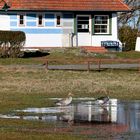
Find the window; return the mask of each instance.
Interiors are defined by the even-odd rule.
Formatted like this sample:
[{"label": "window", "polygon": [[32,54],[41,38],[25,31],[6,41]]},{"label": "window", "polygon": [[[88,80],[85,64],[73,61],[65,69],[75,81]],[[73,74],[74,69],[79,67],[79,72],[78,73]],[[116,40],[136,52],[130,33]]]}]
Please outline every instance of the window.
[{"label": "window", "polygon": [[24,25],[25,19],[24,15],[22,14],[23,15],[19,15],[19,25]]},{"label": "window", "polygon": [[89,16],[78,16],[77,19],[77,31],[80,32],[84,32],[82,33],[86,32],[89,32]]},{"label": "window", "polygon": [[39,14],[41,15],[38,15],[38,26],[43,26],[43,15]]},{"label": "window", "polygon": [[61,26],[61,17],[62,16],[58,15],[56,17],[56,26]]},{"label": "window", "polygon": [[94,24],[94,33],[97,34],[105,34],[109,33],[109,16],[107,15],[97,15],[95,16],[94,17],[94,21],[95,19]]}]

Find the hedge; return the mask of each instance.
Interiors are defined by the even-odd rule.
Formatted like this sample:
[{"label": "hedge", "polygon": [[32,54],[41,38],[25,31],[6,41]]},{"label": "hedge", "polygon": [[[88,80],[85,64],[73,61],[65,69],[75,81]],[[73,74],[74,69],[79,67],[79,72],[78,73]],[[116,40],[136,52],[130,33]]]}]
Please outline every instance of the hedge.
[{"label": "hedge", "polygon": [[7,57],[21,57],[23,54],[23,52],[21,52],[21,48],[24,46],[26,38],[25,33],[21,31],[0,31],[0,57],[6,58]]}]

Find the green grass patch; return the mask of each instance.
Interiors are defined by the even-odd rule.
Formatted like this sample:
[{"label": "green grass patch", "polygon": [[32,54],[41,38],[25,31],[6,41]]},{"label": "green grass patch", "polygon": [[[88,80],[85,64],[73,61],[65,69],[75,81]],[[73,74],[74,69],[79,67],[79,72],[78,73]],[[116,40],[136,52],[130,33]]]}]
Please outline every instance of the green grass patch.
[{"label": "green grass patch", "polygon": [[129,51],[127,52],[120,52],[116,53],[117,58],[121,58],[126,59],[124,58],[135,59],[140,59],[140,52],[133,51]]},{"label": "green grass patch", "polygon": [[[131,51],[125,52],[114,52],[98,53],[93,52],[89,53],[84,51],[83,49],[79,48],[62,48],[60,49],[54,49],[50,51],[50,55],[46,56],[46,58],[50,61],[49,64],[80,64],[87,63],[87,60],[91,60],[91,61],[95,59],[130,59],[134,60],[135,59],[139,59],[140,57],[140,52]],[[106,62],[109,63],[119,63],[117,62]],[[127,62],[125,63],[130,63],[128,62]],[[104,63],[106,63],[105,61]]]},{"label": "green grass patch", "polygon": [[0,65],[15,65],[13,64],[18,65],[23,65],[36,64],[41,64],[42,62],[43,61],[38,58],[0,58]]},{"label": "green grass patch", "polygon": [[[9,114],[14,112],[14,110],[20,109],[24,109],[28,107],[42,107],[55,106],[54,101],[48,99],[54,97],[66,97],[69,92],[73,93],[75,98],[82,97],[89,97],[94,98],[102,96],[107,95],[113,98],[128,100],[140,100],[140,85],[139,87],[140,79],[140,72],[133,70],[108,70],[99,72],[95,71],[88,72],[86,71],[54,71],[42,69],[33,68],[25,67],[22,65],[38,64],[42,64],[47,58],[52,59],[62,59],[64,63],[66,60],[70,63],[75,63],[79,60],[84,60],[88,58],[99,57],[104,57],[104,56],[96,54],[81,54],[78,49],[68,49],[64,50],[54,50],[49,56],[41,58],[32,58],[4,59],[0,59],[0,98],[0,114]],[[16,120],[4,119],[0,119],[0,139],[5,140],[9,139],[18,140],[16,139],[25,140],[42,140],[46,139],[53,140],[78,140],[87,139],[84,134],[80,136],[75,133],[71,134],[71,131],[75,132],[77,129],[77,127],[73,128],[73,126],[69,127],[68,125],[66,128],[66,133],[63,133],[63,129],[60,129],[60,126],[55,126],[55,124],[46,122],[46,123],[34,121]],[[111,53],[111,57],[118,58],[126,58],[125,55],[133,59],[139,57],[139,53],[132,52],[132,54],[124,53]],[[110,54],[106,54],[105,58],[106,57],[110,57]],[[27,115],[18,113],[15,115]],[[93,135],[93,138],[96,139],[96,135]],[[60,134],[57,130],[61,130]],[[9,65],[13,65],[10,68]]]},{"label": "green grass patch", "polygon": [[16,140],[18,139],[23,140],[47,140],[45,139],[52,140],[84,140],[84,139],[78,136],[75,136],[71,134],[64,134],[63,132],[59,133],[59,131],[58,133],[59,127],[54,125],[54,124],[47,122],[46,123],[40,122],[30,121],[18,120],[14,120],[0,119],[0,136],[1,140],[5,140],[9,139]]},{"label": "green grass patch", "polygon": [[86,60],[98,58],[117,59],[117,58],[128,59],[136,59],[140,58],[140,52],[131,51],[125,52],[116,52],[98,53],[88,53],[83,50],[80,48],[61,48],[57,49],[54,49],[50,50],[50,54],[46,54],[46,56],[39,57],[35,57],[31,55],[27,58],[4,58],[6,59],[0,58],[0,65],[21,65],[38,64],[42,64],[46,62],[46,60],[47,60],[54,61],[50,63],[53,64],[71,64],[82,63],[86,61]]}]

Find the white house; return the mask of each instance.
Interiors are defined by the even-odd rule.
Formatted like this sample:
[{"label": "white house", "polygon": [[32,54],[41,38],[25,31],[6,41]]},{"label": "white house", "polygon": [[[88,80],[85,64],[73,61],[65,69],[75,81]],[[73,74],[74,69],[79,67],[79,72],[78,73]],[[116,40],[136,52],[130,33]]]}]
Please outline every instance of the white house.
[{"label": "white house", "polygon": [[[118,39],[117,16],[117,12],[125,12],[130,10],[128,6],[123,3],[122,0],[10,0],[2,0],[0,4],[0,30],[5,30],[22,31],[26,33],[26,41],[25,48],[36,48],[59,47],[84,46],[101,47],[101,41],[111,40],[112,41],[119,41]],[[4,4],[6,4],[10,7],[7,11],[3,9]]]},{"label": "white house", "polygon": [[137,37],[136,44],[135,51],[140,51],[140,37]]}]

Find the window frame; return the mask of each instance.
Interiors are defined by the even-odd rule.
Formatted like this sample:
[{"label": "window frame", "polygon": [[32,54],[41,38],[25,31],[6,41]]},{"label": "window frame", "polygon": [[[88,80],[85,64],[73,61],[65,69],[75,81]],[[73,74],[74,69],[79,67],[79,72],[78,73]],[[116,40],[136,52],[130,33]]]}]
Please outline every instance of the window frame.
[{"label": "window frame", "polygon": [[[38,14],[37,15],[37,26],[40,27],[44,27],[44,16],[45,18],[44,14],[40,13]],[[39,16],[42,16],[42,24],[39,24]]]},{"label": "window frame", "polygon": [[[97,34],[101,35],[99,34],[107,35],[105,34],[110,34],[110,16],[108,15],[94,15],[94,34],[99,35]],[[96,22],[95,19],[96,16],[106,16],[107,18],[107,24],[101,24],[103,23],[99,24],[95,23]],[[95,32],[95,27],[96,25],[103,26],[107,26],[107,32]],[[100,28],[100,30],[101,30],[101,29]]]},{"label": "window frame", "polygon": [[[56,14],[56,27],[61,27],[62,25],[62,15],[60,14]],[[57,19],[58,16],[61,18],[59,19],[60,21],[59,20],[60,24],[58,24],[58,17]]]},{"label": "window frame", "polygon": [[[90,33],[91,27],[91,23],[90,19],[91,21],[91,16],[89,15],[77,15],[77,28],[77,32],[80,33]],[[88,17],[88,21],[88,27],[85,26],[86,25],[87,25],[87,24],[83,23],[84,24],[78,24],[79,21],[85,22],[86,20],[87,22],[87,20],[83,19],[78,20],[79,16],[80,18],[83,17]],[[83,26],[85,27],[83,29],[82,27],[81,30],[86,30],[86,28],[89,30],[87,31],[78,31],[78,28],[79,30],[80,28],[79,29],[78,26],[79,25]]]},{"label": "window frame", "polygon": [[[26,16],[24,13],[20,13],[18,17],[18,25],[21,26],[25,26],[26,20],[25,22]],[[22,18],[23,21],[23,24],[21,24],[21,16],[23,16],[23,20]]]}]

